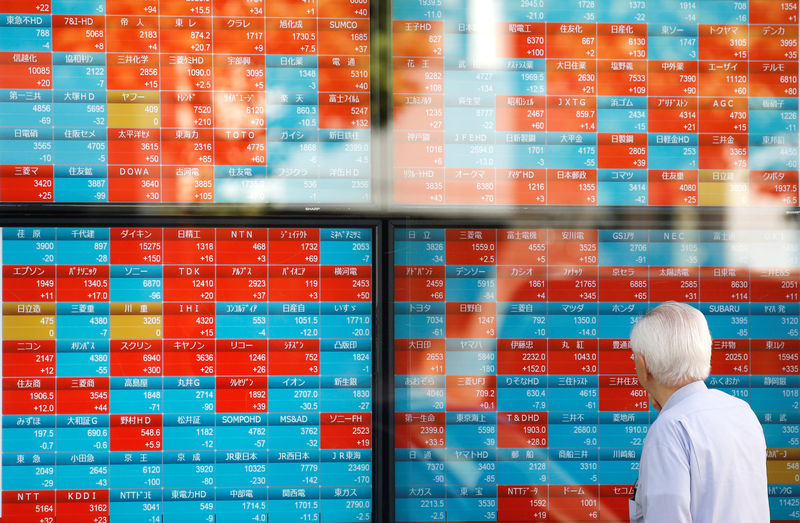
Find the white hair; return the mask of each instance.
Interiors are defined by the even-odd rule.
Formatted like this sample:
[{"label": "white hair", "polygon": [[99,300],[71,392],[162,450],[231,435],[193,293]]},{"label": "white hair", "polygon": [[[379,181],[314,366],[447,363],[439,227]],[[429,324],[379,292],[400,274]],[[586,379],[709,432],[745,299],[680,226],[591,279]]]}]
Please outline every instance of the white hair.
[{"label": "white hair", "polygon": [[632,351],[643,356],[648,370],[660,384],[671,387],[681,386],[690,382],[707,379],[710,372],[710,367],[712,340],[705,316],[695,308],[683,303],[668,301],[656,307],[640,318],[631,331],[630,340]]}]

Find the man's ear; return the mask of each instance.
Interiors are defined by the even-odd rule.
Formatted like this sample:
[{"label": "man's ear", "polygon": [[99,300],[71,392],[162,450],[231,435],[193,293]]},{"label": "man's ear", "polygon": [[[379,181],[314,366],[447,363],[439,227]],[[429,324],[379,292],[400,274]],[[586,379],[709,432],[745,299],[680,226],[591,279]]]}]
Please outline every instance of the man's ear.
[{"label": "man's ear", "polygon": [[636,369],[638,375],[644,377],[648,382],[651,376],[646,364],[646,361],[643,355],[639,353],[634,353],[634,360]]}]

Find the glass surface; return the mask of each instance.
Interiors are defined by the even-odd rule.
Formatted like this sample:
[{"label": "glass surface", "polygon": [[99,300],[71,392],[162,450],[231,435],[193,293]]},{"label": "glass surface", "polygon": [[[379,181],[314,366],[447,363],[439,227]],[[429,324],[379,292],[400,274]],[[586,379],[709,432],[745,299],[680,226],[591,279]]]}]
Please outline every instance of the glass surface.
[{"label": "glass surface", "polygon": [[20,0],[0,5],[0,164],[0,202],[68,202],[349,204],[370,202],[370,12],[366,0],[81,0]]},{"label": "glass surface", "polygon": [[797,473],[800,423],[798,356],[800,349],[800,238],[797,231],[530,229],[478,229],[404,228],[395,230],[394,301],[395,514],[398,522],[445,521],[567,522],[584,521],[628,522],[628,502],[637,473],[643,440],[656,415],[636,377],[628,337],[637,318],[662,301],[673,300],[691,303],[706,314],[713,338],[712,373],[706,384],[748,401],[763,425],[769,453],[767,466],[772,520],[797,520],[800,477]]},{"label": "glass surface", "polygon": [[644,436],[655,415],[635,380],[627,340],[631,326],[647,309],[668,298],[693,303],[707,313],[716,340],[710,385],[743,397],[755,408],[767,434],[773,522],[800,521],[800,235],[798,227],[798,32],[799,0],[0,0],[0,221],[2,257],[1,521],[241,522],[624,521]]},{"label": "glass surface", "polygon": [[798,202],[798,2],[760,1],[592,0],[405,0],[392,3],[393,202],[404,205],[469,205],[479,211],[495,205],[682,206],[796,206]]},{"label": "glass surface", "polygon": [[159,522],[182,521],[235,522],[250,521],[369,521],[372,510],[372,231],[365,228],[33,228],[2,228],[3,521]]}]

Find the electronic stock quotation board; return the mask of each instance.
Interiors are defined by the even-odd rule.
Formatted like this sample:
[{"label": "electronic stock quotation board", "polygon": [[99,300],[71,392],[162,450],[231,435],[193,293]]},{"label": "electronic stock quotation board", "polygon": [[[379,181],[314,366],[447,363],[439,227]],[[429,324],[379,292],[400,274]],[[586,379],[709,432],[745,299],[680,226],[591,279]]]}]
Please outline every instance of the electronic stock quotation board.
[{"label": "electronic stock quotation board", "polygon": [[3,227],[2,232],[2,521],[18,523],[199,522],[366,522],[372,518],[372,228],[351,228]]},{"label": "electronic stock quotation board", "polygon": [[656,415],[636,378],[628,338],[636,319],[661,301],[673,300],[691,303],[705,313],[714,339],[709,385],[748,401],[762,423],[768,447],[769,499],[772,521],[800,521],[800,298],[800,240],[797,230],[728,231],[724,230],[490,229],[396,228],[394,232],[394,393],[395,513],[397,522],[477,521],[628,522],[628,503],[637,474],[643,439]]},{"label": "electronic stock quotation board", "polygon": [[370,13],[368,0],[10,0],[0,5],[0,202],[258,203],[303,204],[370,202]]},{"label": "electronic stock quotation board", "polygon": [[[770,505],[774,522],[800,520],[798,239],[796,231],[395,228],[394,236],[393,354],[394,412],[394,514],[373,514],[372,484],[386,471],[373,471],[373,267],[372,228],[2,227],[2,520],[15,522],[332,521],[624,521],[642,441],[654,416],[633,372],[627,338],[635,318],[667,298],[691,302],[707,313],[715,340],[711,385],[748,400],[763,423],[769,447]],[[391,203],[404,206],[491,205],[796,206],[798,202],[798,0],[463,0],[132,0],[17,0],[0,6],[0,203],[205,203],[350,204],[371,202],[374,176],[371,94],[372,28],[388,29],[391,80]],[[376,22],[376,4],[390,13],[386,28]]]},{"label": "electronic stock quotation board", "polygon": [[406,205],[555,205],[796,206],[798,202],[798,0],[521,0],[495,1],[406,0],[392,2],[393,137],[394,203]]}]

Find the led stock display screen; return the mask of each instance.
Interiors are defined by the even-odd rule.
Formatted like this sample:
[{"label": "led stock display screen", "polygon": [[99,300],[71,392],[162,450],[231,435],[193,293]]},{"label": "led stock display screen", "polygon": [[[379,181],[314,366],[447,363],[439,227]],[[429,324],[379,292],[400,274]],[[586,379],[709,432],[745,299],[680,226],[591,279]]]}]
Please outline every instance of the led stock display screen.
[{"label": "led stock display screen", "polygon": [[299,204],[322,203],[364,203],[370,201],[370,16],[368,0],[19,0],[0,5],[0,197],[2,202],[263,203]]},{"label": "led stock display screen", "polygon": [[370,521],[372,496],[372,230],[359,228],[27,228],[2,228],[2,522],[117,522]]},{"label": "led stock display screen", "polygon": [[798,521],[800,446],[800,376],[797,372],[800,354],[800,245],[796,231],[529,229],[484,229],[398,228],[394,234],[394,308],[395,510],[397,522],[480,521],[628,522],[628,503],[637,474],[643,439],[656,415],[636,377],[627,336],[638,317],[660,302],[672,300],[692,303],[706,314],[714,341],[709,385],[748,401],[763,425],[768,448],[769,499],[773,521]]},{"label": "led stock display screen", "polygon": [[797,206],[798,200],[798,0],[704,1],[646,0],[410,0],[392,2],[394,203],[408,205],[675,205],[680,206],[713,205]]}]

